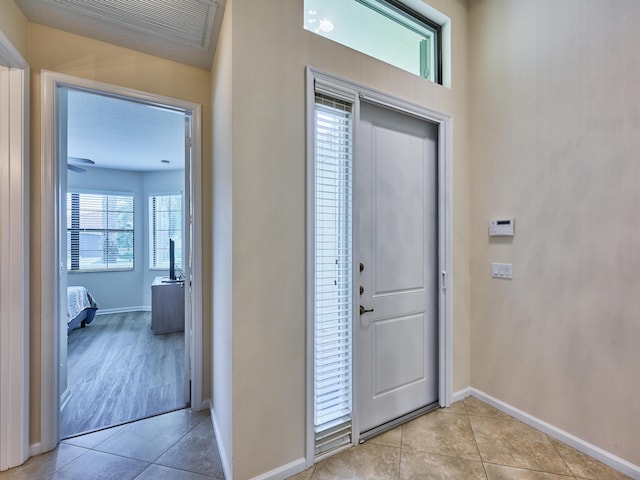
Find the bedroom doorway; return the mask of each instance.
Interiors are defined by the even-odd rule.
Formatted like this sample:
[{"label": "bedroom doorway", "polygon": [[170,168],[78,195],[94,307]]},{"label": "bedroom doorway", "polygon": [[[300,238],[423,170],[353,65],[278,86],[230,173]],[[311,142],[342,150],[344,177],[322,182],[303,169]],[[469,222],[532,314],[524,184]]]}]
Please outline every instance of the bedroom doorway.
[{"label": "bedroom doorway", "polygon": [[[54,312],[51,352],[43,342],[43,358],[56,358],[51,389],[43,388],[43,412],[47,409],[45,397],[50,394],[53,418],[42,418],[45,436],[49,420],[52,445],[64,438],[189,406],[196,391],[196,409],[201,408],[200,381],[192,381],[192,370],[201,370],[200,345],[194,348],[193,339],[201,329],[201,297],[198,289],[202,272],[192,267],[201,257],[200,242],[193,242],[200,197],[192,192],[194,170],[200,171],[199,148],[194,148],[194,124],[199,128],[199,105],[45,72],[52,95],[51,129],[53,188],[55,203],[53,265],[59,265],[52,291]],[[43,110],[43,124],[46,116],[46,101]]]},{"label": "bedroom doorway", "polygon": [[59,159],[61,172],[60,233],[60,257],[66,264],[66,276],[61,274],[60,291],[66,322],[62,324],[60,340],[60,437],[65,438],[189,406],[189,351],[185,334],[191,299],[185,288],[185,279],[189,274],[190,245],[185,213],[190,203],[187,179],[190,166],[190,116],[185,112],[101,92],[60,86],[57,91],[59,109],[58,128]]}]

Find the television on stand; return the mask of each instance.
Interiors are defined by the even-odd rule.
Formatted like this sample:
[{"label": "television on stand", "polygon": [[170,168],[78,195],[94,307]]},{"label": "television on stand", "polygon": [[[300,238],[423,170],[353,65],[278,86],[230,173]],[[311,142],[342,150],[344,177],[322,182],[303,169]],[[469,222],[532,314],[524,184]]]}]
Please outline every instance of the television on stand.
[{"label": "television on stand", "polygon": [[176,280],[175,267],[175,242],[174,240],[170,238],[169,241],[169,276],[170,280]]}]

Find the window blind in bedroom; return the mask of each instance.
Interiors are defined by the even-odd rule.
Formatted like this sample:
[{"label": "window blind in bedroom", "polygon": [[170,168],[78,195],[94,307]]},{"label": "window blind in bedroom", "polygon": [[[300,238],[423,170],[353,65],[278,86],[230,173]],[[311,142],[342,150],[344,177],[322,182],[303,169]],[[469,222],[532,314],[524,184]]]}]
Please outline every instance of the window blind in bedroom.
[{"label": "window blind in bedroom", "polygon": [[69,192],[67,196],[67,267],[69,272],[80,271],[127,270],[134,268],[134,196],[130,194],[87,193]]},{"label": "window blind in bedroom", "polygon": [[352,424],[352,202],[352,103],[321,93],[316,93],[314,110],[315,212],[314,345],[314,408],[315,454],[318,455],[351,442]]},{"label": "window blind in bedroom", "polygon": [[182,200],[180,194],[158,194],[149,197],[149,220],[150,224],[149,261],[149,268],[154,269],[169,269],[169,238],[173,239],[175,242],[175,267],[182,268]]}]

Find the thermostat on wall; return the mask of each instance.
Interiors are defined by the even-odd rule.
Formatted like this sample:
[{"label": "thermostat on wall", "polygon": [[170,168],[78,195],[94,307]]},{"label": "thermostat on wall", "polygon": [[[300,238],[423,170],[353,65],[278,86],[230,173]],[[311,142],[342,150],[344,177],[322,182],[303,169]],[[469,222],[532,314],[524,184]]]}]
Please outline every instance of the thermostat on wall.
[{"label": "thermostat on wall", "polygon": [[490,221],[489,230],[489,236],[514,236],[514,227],[515,221],[512,217],[508,219],[499,219]]}]

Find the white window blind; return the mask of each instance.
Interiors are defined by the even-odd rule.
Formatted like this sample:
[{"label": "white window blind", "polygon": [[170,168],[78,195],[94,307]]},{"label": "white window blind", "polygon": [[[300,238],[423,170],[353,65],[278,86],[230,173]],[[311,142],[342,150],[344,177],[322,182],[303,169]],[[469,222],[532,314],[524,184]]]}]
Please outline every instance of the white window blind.
[{"label": "white window blind", "polygon": [[163,194],[161,195],[154,195],[149,197],[149,211],[150,233],[149,252],[150,256],[149,263],[151,269],[169,269],[169,239],[175,240],[175,265],[178,269],[182,267],[182,198],[180,194]]},{"label": "white window blind", "polygon": [[314,403],[315,451],[317,455],[351,442],[352,386],[352,103],[316,92],[314,117],[315,159],[315,272],[314,323]]},{"label": "white window blind", "polygon": [[68,192],[67,197],[67,271],[125,270],[134,268],[134,196],[126,194],[86,193]]}]

